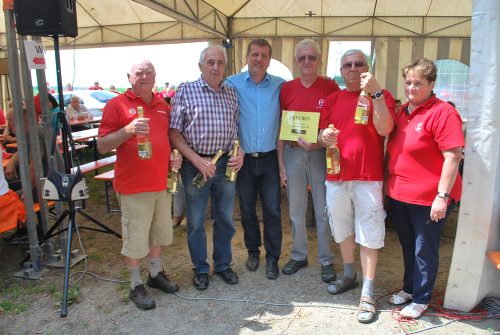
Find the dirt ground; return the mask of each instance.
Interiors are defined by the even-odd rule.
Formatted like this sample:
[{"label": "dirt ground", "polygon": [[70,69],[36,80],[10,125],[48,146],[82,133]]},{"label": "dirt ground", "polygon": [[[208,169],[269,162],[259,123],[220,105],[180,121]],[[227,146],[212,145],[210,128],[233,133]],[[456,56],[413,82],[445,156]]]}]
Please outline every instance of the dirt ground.
[{"label": "dirt ground", "polygon": [[[315,228],[308,228],[309,249],[309,266],[290,276],[281,275],[276,281],[265,279],[265,262],[261,254],[261,265],[257,272],[248,272],[245,267],[246,254],[238,211],[235,210],[237,232],[233,240],[233,269],[239,274],[240,284],[230,286],[212,274],[209,288],[205,291],[197,291],[191,284],[192,276],[191,263],[187,247],[185,223],[174,230],[174,243],[165,249],[162,256],[168,276],[182,286],[177,295],[168,295],[151,289],[158,307],[151,311],[140,311],[128,299],[128,284],[100,280],[88,274],[75,285],[78,274],[71,276],[70,284],[77,300],[69,306],[67,318],[59,318],[59,311],[64,272],[60,269],[51,269],[38,281],[25,280],[13,277],[13,273],[20,270],[19,263],[24,254],[22,245],[6,245],[0,238],[0,334],[254,334],[397,334],[422,332],[426,334],[500,334],[500,320],[491,319],[479,322],[451,321],[435,315],[425,316],[413,323],[400,323],[383,296],[401,288],[403,269],[401,251],[395,230],[388,226],[385,246],[380,253],[375,290],[380,311],[376,321],[366,326],[356,322],[356,309],[359,301],[360,287],[338,296],[331,296],[326,291],[326,285],[320,280],[320,267],[316,258]],[[80,230],[81,240],[88,262],[88,270],[102,278],[123,281],[129,279],[120,254],[121,241],[112,235]],[[454,230],[450,226],[442,240],[441,266],[436,286],[437,301],[443,298],[452,254]],[[88,205],[90,212],[115,230],[120,230],[120,214],[106,212],[103,193],[100,184],[92,186],[95,190]],[[286,197],[283,192],[282,207],[284,237],[280,267],[289,259],[291,240]],[[332,243],[336,257],[335,266],[338,272],[342,269],[338,247]],[[209,240],[209,255],[211,255],[211,223],[207,218],[206,223]],[[71,272],[82,271],[86,267],[83,262],[71,268]],[[81,227],[90,224],[79,215],[77,221]],[[82,249],[75,238],[72,249]],[[148,268],[143,264],[144,278]],[[357,260],[357,272],[362,274]]]}]

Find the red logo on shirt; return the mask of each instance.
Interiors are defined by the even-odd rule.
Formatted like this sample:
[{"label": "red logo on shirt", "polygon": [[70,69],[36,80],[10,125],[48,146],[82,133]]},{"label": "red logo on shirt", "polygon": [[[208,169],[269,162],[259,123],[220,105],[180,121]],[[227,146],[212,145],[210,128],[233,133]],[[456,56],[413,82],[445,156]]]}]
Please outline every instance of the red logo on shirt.
[{"label": "red logo on shirt", "polygon": [[421,132],[422,130],[422,122],[420,122],[416,124],[415,127],[415,131],[417,132]]},{"label": "red logo on shirt", "polygon": [[132,108],[130,108],[129,111],[130,114],[132,115],[136,114],[136,109]]}]

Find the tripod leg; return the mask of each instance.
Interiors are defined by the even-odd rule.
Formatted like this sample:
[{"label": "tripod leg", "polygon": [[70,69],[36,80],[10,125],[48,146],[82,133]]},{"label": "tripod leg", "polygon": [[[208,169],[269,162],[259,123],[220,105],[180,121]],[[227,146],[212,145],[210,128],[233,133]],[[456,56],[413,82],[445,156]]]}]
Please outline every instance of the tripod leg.
[{"label": "tripod leg", "polygon": [[[95,224],[102,228],[103,230],[102,232],[108,233],[114,235],[120,239],[123,237],[119,233],[106,226],[88,214],[81,210],[78,211],[78,212],[87,219],[91,221]],[[85,227],[81,227],[82,229]]]},{"label": "tripod leg", "polygon": [[48,238],[52,237],[52,233],[55,231],[65,218],[68,214],[67,210],[66,212],[65,210],[63,213],[51,227],[44,235],[41,239],[40,241],[40,245],[42,245]]},{"label": "tripod leg", "polygon": [[62,306],[60,315],[65,318],[67,315],[68,287],[69,283],[69,272],[71,260],[71,245],[73,233],[73,229],[75,228],[75,224],[76,213],[72,207],[70,212],[67,232],[67,244],[65,264],[63,296]]}]

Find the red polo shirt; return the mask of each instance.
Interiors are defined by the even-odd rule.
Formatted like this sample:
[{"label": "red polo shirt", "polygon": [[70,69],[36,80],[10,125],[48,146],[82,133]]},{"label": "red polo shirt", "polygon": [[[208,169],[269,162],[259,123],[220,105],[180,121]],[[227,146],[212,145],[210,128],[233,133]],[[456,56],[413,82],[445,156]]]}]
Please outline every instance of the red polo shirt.
[{"label": "red polo shirt", "polygon": [[[464,139],[462,131],[462,121],[460,115],[452,106],[432,95],[429,100],[419,106],[408,116],[406,109],[408,103],[403,105],[397,115],[396,123],[388,141],[387,150],[389,156],[388,165],[387,195],[399,201],[426,206],[432,205],[438,190],[438,185],[441,175],[444,159],[441,151],[464,146]],[[461,196],[462,183],[461,176],[457,173],[456,180],[450,193],[452,198],[458,201]]]},{"label": "red polo shirt", "polygon": [[153,96],[153,101],[148,105],[130,90],[110,100],[105,107],[98,133],[99,137],[103,137],[124,127],[137,117],[137,107],[141,105],[144,109],[144,117],[150,119],[150,140],[152,144],[152,159],[141,160],[138,155],[136,136],[132,136],[117,148],[117,159],[115,165],[115,177],[113,185],[117,193],[126,194],[132,194],[146,192],[157,192],[166,190],[170,153],[170,147],[168,135],[170,120],[170,106],[162,99]]},{"label": "red polo shirt", "polygon": [[[340,164],[341,170],[340,174],[327,174],[327,180],[334,181],[382,181],[384,176],[383,171],[384,141],[384,137],[379,135],[373,123],[373,103],[370,101],[371,110],[367,125],[354,124],[354,117],[360,91],[351,92],[344,89],[329,95],[324,108],[325,112],[321,114],[320,128],[324,129],[328,128],[329,124],[334,124],[335,128],[340,130],[337,140],[337,144],[340,152]],[[394,118],[395,101],[389,91],[384,90],[384,97],[388,110]]]}]

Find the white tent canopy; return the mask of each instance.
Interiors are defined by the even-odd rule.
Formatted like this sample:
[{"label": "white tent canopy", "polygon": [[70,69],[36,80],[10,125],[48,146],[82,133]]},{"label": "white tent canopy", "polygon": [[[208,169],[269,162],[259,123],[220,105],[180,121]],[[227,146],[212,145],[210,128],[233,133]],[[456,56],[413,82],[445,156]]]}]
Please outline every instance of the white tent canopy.
[{"label": "white tent canopy", "polygon": [[[61,48],[114,46],[112,45],[170,43],[184,41],[207,40],[215,44],[225,43],[233,48],[230,54],[230,72],[239,72],[246,63],[245,58],[246,48],[251,38],[262,37],[269,39],[273,47],[273,57],[287,66],[295,76],[297,72],[293,59],[293,47],[301,38],[308,37],[316,39],[323,48],[323,64],[327,64],[330,40],[371,40],[377,60],[374,71],[381,82],[398,98],[403,98],[402,83],[399,79],[399,68],[413,58],[424,56],[434,60],[452,58],[469,66],[472,0],[430,0],[408,1],[402,6],[400,0],[359,0],[354,3],[340,0],[305,0],[301,1],[277,0],[272,1],[264,0],[118,0],[111,1],[93,0],[77,0],[78,34],[76,38],[60,38]],[[0,53],[6,50],[4,24],[0,23]],[[52,40],[44,38],[46,48],[52,48]],[[326,75],[326,65],[322,70]]]},{"label": "white tent canopy", "polygon": [[[185,40],[230,39],[259,36],[272,37],[303,37],[307,36],[319,38],[358,37],[410,37],[414,38],[453,37],[469,38],[472,6],[472,0],[430,0],[406,1],[403,6],[400,0],[358,0],[354,2],[339,0],[304,0],[300,1],[278,0],[233,0],[229,1],[215,0],[77,0],[77,8],[79,35],[76,39],[65,39],[61,42],[62,46],[72,46],[74,41],[77,47],[91,47],[129,43],[161,43]],[[0,46],[5,50],[5,26],[2,14],[0,25]]]}]

